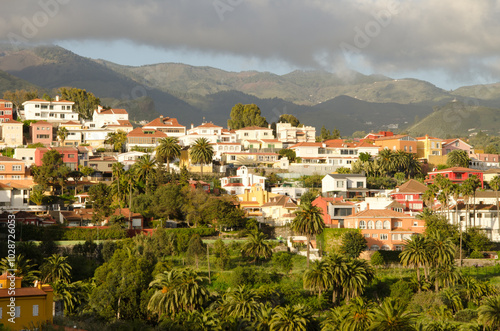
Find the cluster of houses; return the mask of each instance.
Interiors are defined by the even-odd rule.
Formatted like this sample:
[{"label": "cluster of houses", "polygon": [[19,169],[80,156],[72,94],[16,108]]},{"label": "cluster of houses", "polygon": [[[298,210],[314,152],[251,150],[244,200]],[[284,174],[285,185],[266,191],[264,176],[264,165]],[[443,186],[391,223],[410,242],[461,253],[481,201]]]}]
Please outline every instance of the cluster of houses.
[{"label": "cluster of houses", "polygon": [[[17,118],[31,121],[29,133],[23,131],[23,123],[14,120],[13,102],[0,99],[0,148],[15,147],[14,158],[0,156],[0,210],[44,213],[44,207],[31,204],[29,197],[34,184],[30,169],[32,165],[41,165],[43,156],[48,150],[58,150],[67,166],[76,171],[85,165],[94,169],[92,177],[68,183],[68,188],[80,192],[72,210],[60,212],[52,217],[33,217],[37,225],[49,225],[55,222],[75,226],[92,225],[92,210],[85,208],[88,202],[87,188],[99,181],[111,181],[112,164],[120,162],[127,168],[133,165],[140,156],[148,155],[152,156],[162,137],[176,137],[181,147],[181,156],[170,166],[175,170],[185,166],[192,172],[199,172],[201,165],[192,163],[189,157],[189,147],[199,138],[207,139],[215,151],[212,162],[203,166],[203,173],[227,173],[221,180],[221,187],[225,193],[232,195],[246,214],[262,222],[280,226],[289,223],[299,207],[301,196],[309,190],[296,179],[304,175],[322,174],[322,195],[313,202],[322,209],[325,223],[328,227],[359,228],[367,239],[370,249],[401,249],[403,240],[424,230],[424,223],[414,217],[425,207],[422,197],[428,186],[439,173],[453,182],[459,183],[474,175],[480,179],[482,187],[486,187],[489,180],[500,173],[500,155],[481,153],[461,139],[442,139],[428,136],[414,137],[384,131],[369,134],[360,140],[333,139],[316,142],[316,128],[309,126],[295,127],[288,123],[277,123],[276,128],[251,126],[233,130],[208,122],[187,128],[174,118],[162,116],[134,128],[125,109],[95,109],[90,120],[81,119],[74,109],[74,102],[56,98],[52,101],[34,99],[23,103],[23,110],[18,111]],[[337,174],[339,168],[350,168],[363,153],[375,157],[384,149],[414,153],[428,173],[424,184],[412,179],[394,190],[368,189],[365,174]],[[477,193],[472,220],[466,211],[473,208],[462,200],[452,201],[446,207],[446,214],[451,222],[463,224],[468,221],[486,231],[492,240],[500,240],[499,228],[493,191],[482,191]],[[447,154],[454,150],[464,150],[471,157],[470,167],[436,170],[437,166],[446,163]],[[97,150],[110,147],[105,142],[110,133],[126,132],[126,139],[123,152],[105,153]],[[144,228],[144,218],[125,209],[114,213],[125,215],[131,229]],[[261,169],[276,173],[284,179],[284,184],[269,189],[268,179]],[[278,152],[285,148],[295,151],[295,160],[280,156]],[[192,187],[202,184],[207,193],[211,188],[209,183],[192,181]],[[66,128],[67,135],[62,139],[57,134],[58,128]],[[35,148],[28,148],[29,144],[37,144]],[[435,208],[440,211],[439,204],[436,200]]]}]

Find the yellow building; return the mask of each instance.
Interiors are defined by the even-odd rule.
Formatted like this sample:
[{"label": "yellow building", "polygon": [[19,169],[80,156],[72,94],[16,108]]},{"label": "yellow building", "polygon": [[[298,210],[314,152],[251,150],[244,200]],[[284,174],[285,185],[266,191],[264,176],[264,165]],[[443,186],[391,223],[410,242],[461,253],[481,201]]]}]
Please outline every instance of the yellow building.
[{"label": "yellow building", "polygon": [[271,198],[281,196],[278,194],[272,193],[265,191],[263,187],[258,184],[253,184],[250,190],[246,190],[243,194],[236,195],[239,202],[241,209],[245,210],[247,216],[252,217],[257,217],[262,216],[262,206],[268,202]]},{"label": "yellow building", "polygon": [[[189,172],[200,173],[202,169],[200,164],[192,164],[189,155],[189,151],[188,149],[185,149],[181,150],[181,151],[179,166],[181,170],[185,165]],[[208,174],[213,172],[213,167],[212,163],[208,163],[210,164],[203,164],[203,174]]]},{"label": "yellow building", "polygon": [[428,159],[430,155],[431,156],[442,156],[442,144],[443,140],[439,138],[431,137],[427,135],[423,137],[417,137],[417,158],[424,158]]},{"label": "yellow building", "polygon": [[7,329],[14,330],[32,329],[34,327],[38,327],[44,323],[52,323],[53,317],[53,290],[51,286],[45,284],[37,283],[35,287],[21,287],[21,277],[9,277],[5,273],[0,276],[0,320]]}]

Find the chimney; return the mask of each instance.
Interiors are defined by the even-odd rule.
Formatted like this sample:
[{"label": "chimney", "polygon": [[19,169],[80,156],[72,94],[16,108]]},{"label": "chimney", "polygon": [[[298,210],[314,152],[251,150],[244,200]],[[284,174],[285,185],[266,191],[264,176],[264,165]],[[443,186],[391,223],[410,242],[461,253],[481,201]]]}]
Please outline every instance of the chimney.
[{"label": "chimney", "polygon": [[163,119],[163,115],[160,115],[160,119]]},{"label": "chimney", "polygon": [[191,129],[195,128],[194,127],[194,124],[192,122],[191,124]]},{"label": "chimney", "polygon": [[366,206],[366,210],[367,210],[371,209],[369,207],[369,203],[367,203]]},{"label": "chimney", "polygon": [[268,124],[268,129],[271,129],[271,124]]},{"label": "chimney", "polygon": [[59,101],[59,95],[56,95],[55,100],[55,101]]}]

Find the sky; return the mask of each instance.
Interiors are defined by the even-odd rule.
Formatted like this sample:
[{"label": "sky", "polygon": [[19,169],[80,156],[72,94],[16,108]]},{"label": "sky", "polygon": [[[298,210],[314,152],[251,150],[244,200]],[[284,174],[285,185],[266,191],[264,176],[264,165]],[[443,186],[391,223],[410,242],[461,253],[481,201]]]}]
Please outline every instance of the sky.
[{"label": "sky", "polygon": [[215,67],[230,71],[257,70],[283,74],[296,70],[318,69],[347,74],[351,69],[367,74],[381,74],[395,78],[411,77],[426,80],[442,88],[453,89],[463,85],[486,84],[500,81],[500,0],[217,0],[25,0],[5,1],[0,4],[0,41],[9,42],[15,45],[43,43],[57,44],[83,56],[103,59],[125,65],[141,65],[164,62],[172,62]]}]

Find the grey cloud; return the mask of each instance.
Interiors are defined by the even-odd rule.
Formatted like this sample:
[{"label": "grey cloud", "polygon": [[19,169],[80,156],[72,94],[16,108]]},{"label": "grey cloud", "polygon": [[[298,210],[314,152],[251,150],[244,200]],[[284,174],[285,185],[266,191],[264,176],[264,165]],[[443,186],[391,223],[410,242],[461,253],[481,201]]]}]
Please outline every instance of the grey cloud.
[{"label": "grey cloud", "polygon": [[492,0],[476,1],[436,0],[307,0],[167,0],[41,0],[37,2],[25,0],[3,1],[0,16],[0,40],[16,39],[31,42],[51,42],[63,40],[104,40],[127,39],[137,43],[170,49],[184,49],[211,53],[247,55],[263,59],[278,58],[298,67],[327,67],[334,70],[348,64],[353,56],[380,72],[443,69],[448,75],[466,76],[474,74],[499,74],[498,57],[500,49],[500,1]]}]

